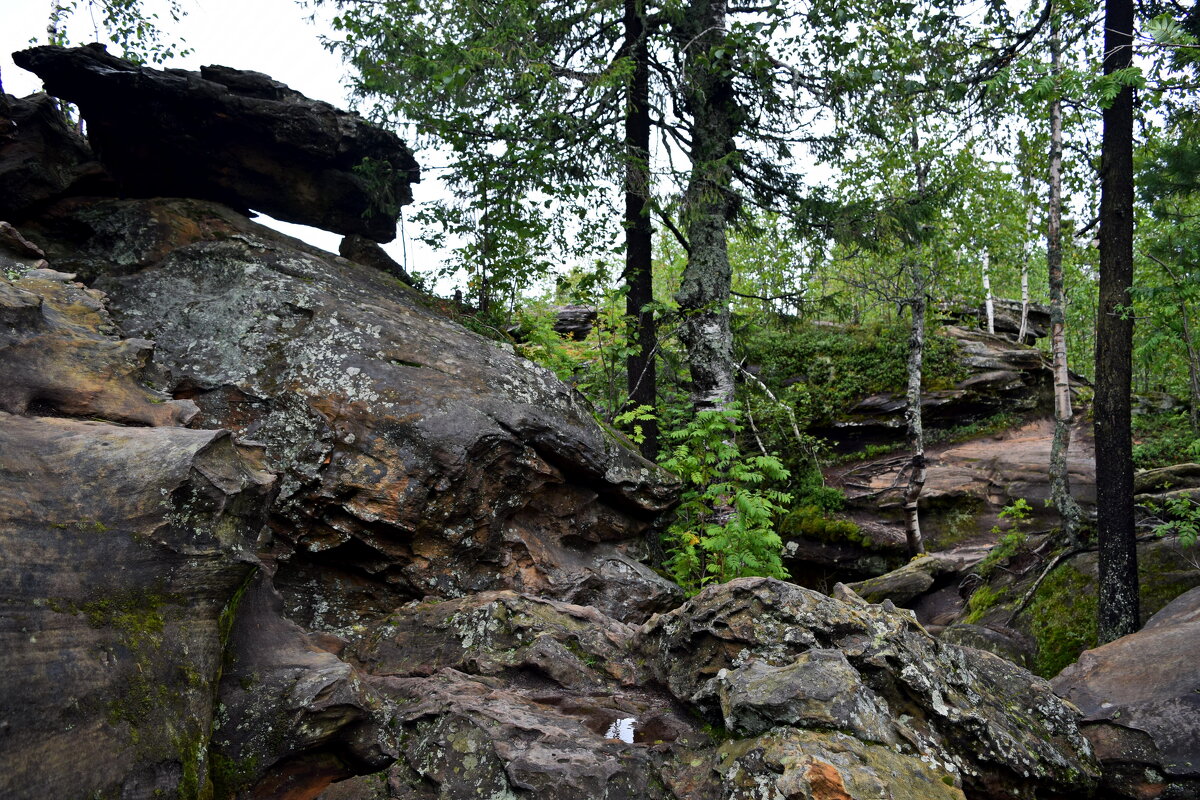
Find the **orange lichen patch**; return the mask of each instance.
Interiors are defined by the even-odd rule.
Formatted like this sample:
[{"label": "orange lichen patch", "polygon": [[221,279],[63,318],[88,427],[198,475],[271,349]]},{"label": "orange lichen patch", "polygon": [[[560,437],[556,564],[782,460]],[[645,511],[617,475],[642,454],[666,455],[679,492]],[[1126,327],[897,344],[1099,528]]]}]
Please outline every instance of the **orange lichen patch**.
[{"label": "orange lichen patch", "polygon": [[834,766],[824,761],[815,758],[805,767],[804,776],[809,782],[813,800],[853,800],[852,796],[847,792],[841,774]]}]

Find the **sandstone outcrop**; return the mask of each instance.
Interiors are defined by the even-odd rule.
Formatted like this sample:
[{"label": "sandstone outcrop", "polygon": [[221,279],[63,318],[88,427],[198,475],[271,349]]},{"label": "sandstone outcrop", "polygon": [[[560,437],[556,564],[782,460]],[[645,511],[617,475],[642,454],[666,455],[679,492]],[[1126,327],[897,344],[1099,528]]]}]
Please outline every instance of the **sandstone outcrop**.
[{"label": "sandstone outcrop", "polygon": [[[263,467],[261,449],[236,444],[228,431],[176,428],[178,406],[151,405],[151,393],[130,390],[136,375],[120,366],[105,378],[86,366],[105,342],[119,353],[123,343],[101,332],[105,322],[96,294],[56,277],[0,281],[0,292],[22,313],[4,323],[39,330],[50,351],[65,354],[62,362],[45,362],[38,349],[18,344],[5,347],[7,376],[29,374],[18,364],[21,354],[37,363],[66,364],[73,344],[83,366],[73,372],[64,368],[40,410],[56,416],[20,416],[0,411],[0,645],[0,674],[6,686],[0,705],[4,770],[0,770],[0,794],[7,798],[102,796],[151,797],[157,792],[201,792],[208,781],[208,745],[214,710],[214,685],[221,668],[226,636],[222,623],[232,614],[237,591],[254,569],[256,544],[274,492],[274,478]],[[64,414],[134,418],[151,408],[162,410],[135,427],[60,416]],[[77,398],[68,395],[70,376],[81,376]],[[128,414],[113,414],[113,397],[128,404]]]},{"label": "sandstone outcrop", "polygon": [[203,67],[199,73],[137,66],[107,53],[101,44],[74,48],[43,46],[13,54],[14,62],[41,77],[49,93],[77,105],[87,124],[88,138],[100,160],[124,192],[142,196],[174,196],[216,200],[237,208],[258,210],[284,220],[385,242],[394,239],[398,209],[411,200],[410,184],[419,180],[419,169],[410,151],[398,137],[358,117],[305,97],[263,74],[216,66]]},{"label": "sandstone outcrop", "polygon": [[1085,717],[1081,729],[1092,742],[1104,768],[1104,788],[1112,796],[1132,798],[1179,798],[1200,796],[1200,675],[1196,668],[1196,653],[1200,643],[1200,587],[1184,593],[1152,617],[1142,630],[1082,654],[1078,662],[1066,668],[1052,681],[1056,692],[1079,707]]},{"label": "sandstone outcrop", "polygon": [[43,93],[20,99],[0,93],[0,185],[5,188],[0,194],[0,219],[12,222],[24,219],[55,199],[71,193],[105,191],[111,189],[111,181],[80,134],[63,116],[55,100]]},{"label": "sandstone outcrop", "polygon": [[[92,275],[115,263],[114,276],[98,278],[125,333],[156,340],[156,385],[202,409],[194,425],[225,428],[266,445],[269,465],[281,473],[281,494],[272,523],[280,547],[277,580],[293,619],[312,628],[342,631],[416,596],[451,596],[504,587],[595,606],[620,618],[641,619],[673,602],[679,591],[638,561],[643,531],[676,497],[674,480],[601,429],[584,404],[549,372],[423,307],[420,296],[384,274],[293,241],[212,203],[165,200],[103,200],[65,204],[50,215],[57,238],[46,246],[54,258]],[[134,234],[120,240],[94,232],[106,220],[119,219]]]},{"label": "sandstone outcrop", "polygon": [[1096,778],[1095,766],[1068,707],[1058,705],[1047,683],[1028,680],[1026,672],[990,654],[942,644],[922,630],[910,613],[869,605],[842,602],[799,587],[766,579],[743,579],[705,590],[675,611],[657,617],[645,626],[640,646],[659,679],[677,696],[724,720],[727,730],[745,736],[782,726],[843,731],[862,741],[881,743],[911,753],[953,774],[971,796],[1016,796],[1036,792],[1086,795]]}]

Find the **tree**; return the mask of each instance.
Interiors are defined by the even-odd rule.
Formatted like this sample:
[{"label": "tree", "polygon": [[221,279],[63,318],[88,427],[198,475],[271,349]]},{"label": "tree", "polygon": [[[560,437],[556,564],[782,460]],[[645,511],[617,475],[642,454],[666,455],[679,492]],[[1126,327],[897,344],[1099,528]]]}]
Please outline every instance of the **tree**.
[{"label": "tree", "polygon": [[[1104,111],[1101,164],[1100,249],[1099,307],[1096,326],[1095,434],[1097,453],[1097,494],[1099,565],[1099,642],[1107,642],[1138,630],[1139,608],[1136,541],[1134,527],[1132,439],[1130,394],[1131,390],[1133,322],[1130,289],[1133,284],[1133,153],[1134,87],[1125,82]],[[1128,75],[1132,58],[1134,13],[1133,0],[1106,0],[1105,8],[1103,69],[1106,77]]]},{"label": "tree", "polygon": [[[70,22],[82,9],[86,9],[91,20],[96,20],[98,11],[99,23],[113,43],[120,48],[122,57],[137,63],[148,61],[162,63],[178,55],[187,55],[190,51],[182,47],[182,40],[177,41],[167,36],[161,29],[159,15],[145,10],[141,0],[52,0],[48,19],[47,34],[49,44],[68,46],[71,38],[68,32]],[[166,11],[173,22],[179,22],[186,13],[179,0],[167,0]]]},{"label": "tree", "polygon": [[1070,441],[1070,423],[1073,416],[1065,330],[1065,314],[1066,298],[1064,289],[1062,241],[1062,99],[1060,51],[1061,41],[1061,22],[1056,13],[1051,29],[1049,45],[1050,59],[1050,75],[1056,84],[1049,106],[1050,140],[1048,174],[1047,270],[1050,299],[1051,344],[1054,391],[1054,429],[1049,468],[1052,500],[1061,517],[1067,542],[1076,543],[1082,512],[1070,492],[1067,458]]}]

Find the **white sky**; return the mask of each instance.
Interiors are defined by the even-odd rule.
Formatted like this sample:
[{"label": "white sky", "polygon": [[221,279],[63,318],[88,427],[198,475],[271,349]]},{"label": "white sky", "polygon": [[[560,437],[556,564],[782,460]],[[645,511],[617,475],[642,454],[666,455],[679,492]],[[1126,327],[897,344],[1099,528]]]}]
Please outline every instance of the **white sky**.
[{"label": "white sky", "polygon": [[[307,22],[309,12],[293,0],[180,0],[186,15],[179,25],[172,25],[161,0],[143,0],[147,9],[158,12],[167,21],[161,26],[168,37],[182,37],[193,54],[170,61],[166,66],[197,70],[203,65],[214,64],[263,72],[310,97],[347,109],[349,104],[342,82],[346,70],[339,57],[324,50],[317,37],[330,29]],[[0,78],[7,93],[21,97],[41,90],[39,78],[13,64],[10,53],[29,47],[31,38],[44,45],[51,0],[0,0]],[[322,248],[336,253],[340,235],[274,220],[262,215],[257,220]],[[408,261],[420,270],[437,266],[443,260],[420,241],[413,241],[411,226],[408,232]],[[94,28],[86,8],[80,8],[69,27],[72,43],[81,44],[95,40]],[[423,182],[413,187],[415,200],[430,199],[442,190],[429,171],[423,173]],[[397,260],[403,260],[400,239],[384,247]],[[428,161],[418,152],[418,162]]]}]

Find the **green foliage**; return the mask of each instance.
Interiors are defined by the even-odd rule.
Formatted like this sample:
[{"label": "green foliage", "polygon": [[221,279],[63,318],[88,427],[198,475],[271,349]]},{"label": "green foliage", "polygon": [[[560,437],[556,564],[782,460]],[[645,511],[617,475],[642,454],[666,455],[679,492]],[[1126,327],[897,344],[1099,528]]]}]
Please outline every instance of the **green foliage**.
[{"label": "green foliage", "polygon": [[800,505],[789,510],[779,523],[779,531],[788,538],[798,536],[811,540],[828,543],[841,542],[849,542],[869,547],[872,541],[862,533],[858,525],[849,520],[836,518],[828,511],[816,505]]},{"label": "green foliage", "polygon": [[1051,678],[1077,659],[1080,652],[1097,644],[1098,601],[1095,587],[1090,579],[1069,564],[1063,564],[1054,570],[1041,585],[1028,611],[1032,633],[1038,646],[1032,672],[1044,678]]},{"label": "green foliage", "polygon": [[1190,496],[1173,496],[1160,503],[1147,503],[1146,509],[1161,521],[1155,526],[1154,531],[1158,536],[1177,535],[1181,546],[1190,547],[1195,545],[1200,534],[1200,501]]},{"label": "green foliage", "polygon": [[[778,395],[793,407],[802,425],[831,422],[839,410],[850,407],[855,401],[874,393],[896,391],[905,385],[908,330],[904,324],[875,323],[861,326],[822,326],[805,324],[794,320],[777,319],[770,325],[754,325],[741,332],[738,343],[749,362],[761,365],[763,381],[770,385],[785,386]],[[955,340],[940,333],[927,337],[924,370],[925,386],[931,389],[946,388],[965,376]]]},{"label": "green foliage", "polygon": [[980,585],[969,597],[967,603],[967,613],[963,620],[966,624],[974,624],[980,621],[985,614],[997,605],[1001,600],[1004,593],[985,583]]},{"label": "green foliage", "polygon": [[1133,450],[1134,466],[1139,469],[1149,469],[1200,460],[1200,436],[1191,429],[1186,412],[1165,412],[1167,413],[1140,414],[1133,417],[1134,446]]},{"label": "green foliage", "polygon": [[[161,28],[162,16],[157,12],[148,10],[149,4],[141,0],[54,0],[51,5],[47,28],[49,44],[68,46],[72,43],[68,31],[71,20],[82,10],[93,25],[98,22],[113,43],[120,48],[122,57],[137,63],[151,62],[162,63],[175,57],[189,55],[191,51],[165,35]],[[181,0],[165,0],[165,12],[172,22],[178,23],[187,13],[182,6]]]},{"label": "green foliage", "polygon": [[740,413],[736,406],[727,409],[701,412],[683,428],[665,433],[665,438],[671,445],[661,465],[681,478],[685,487],[674,521],[664,535],[668,572],[690,595],[710,582],[724,582],[734,578],[754,575],[787,578],[781,559],[782,542],[774,527],[774,520],[791,498],[787,493],[767,487],[769,483],[786,481],[789,473],[775,456],[742,454],[737,443]]},{"label": "green foliage", "polygon": [[1000,536],[998,544],[994,546],[976,568],[976,573],[987,579],[998,565],[1016,555],[1024,545],[1027,537],[1026,531],[1020,526],[1028,524],[1033,508],[1024,498],[1018,498],[1012,503],[1004,507],[998,516],[1009,524],[1006,531],[998,525],[992,527],[992,532]]}]

